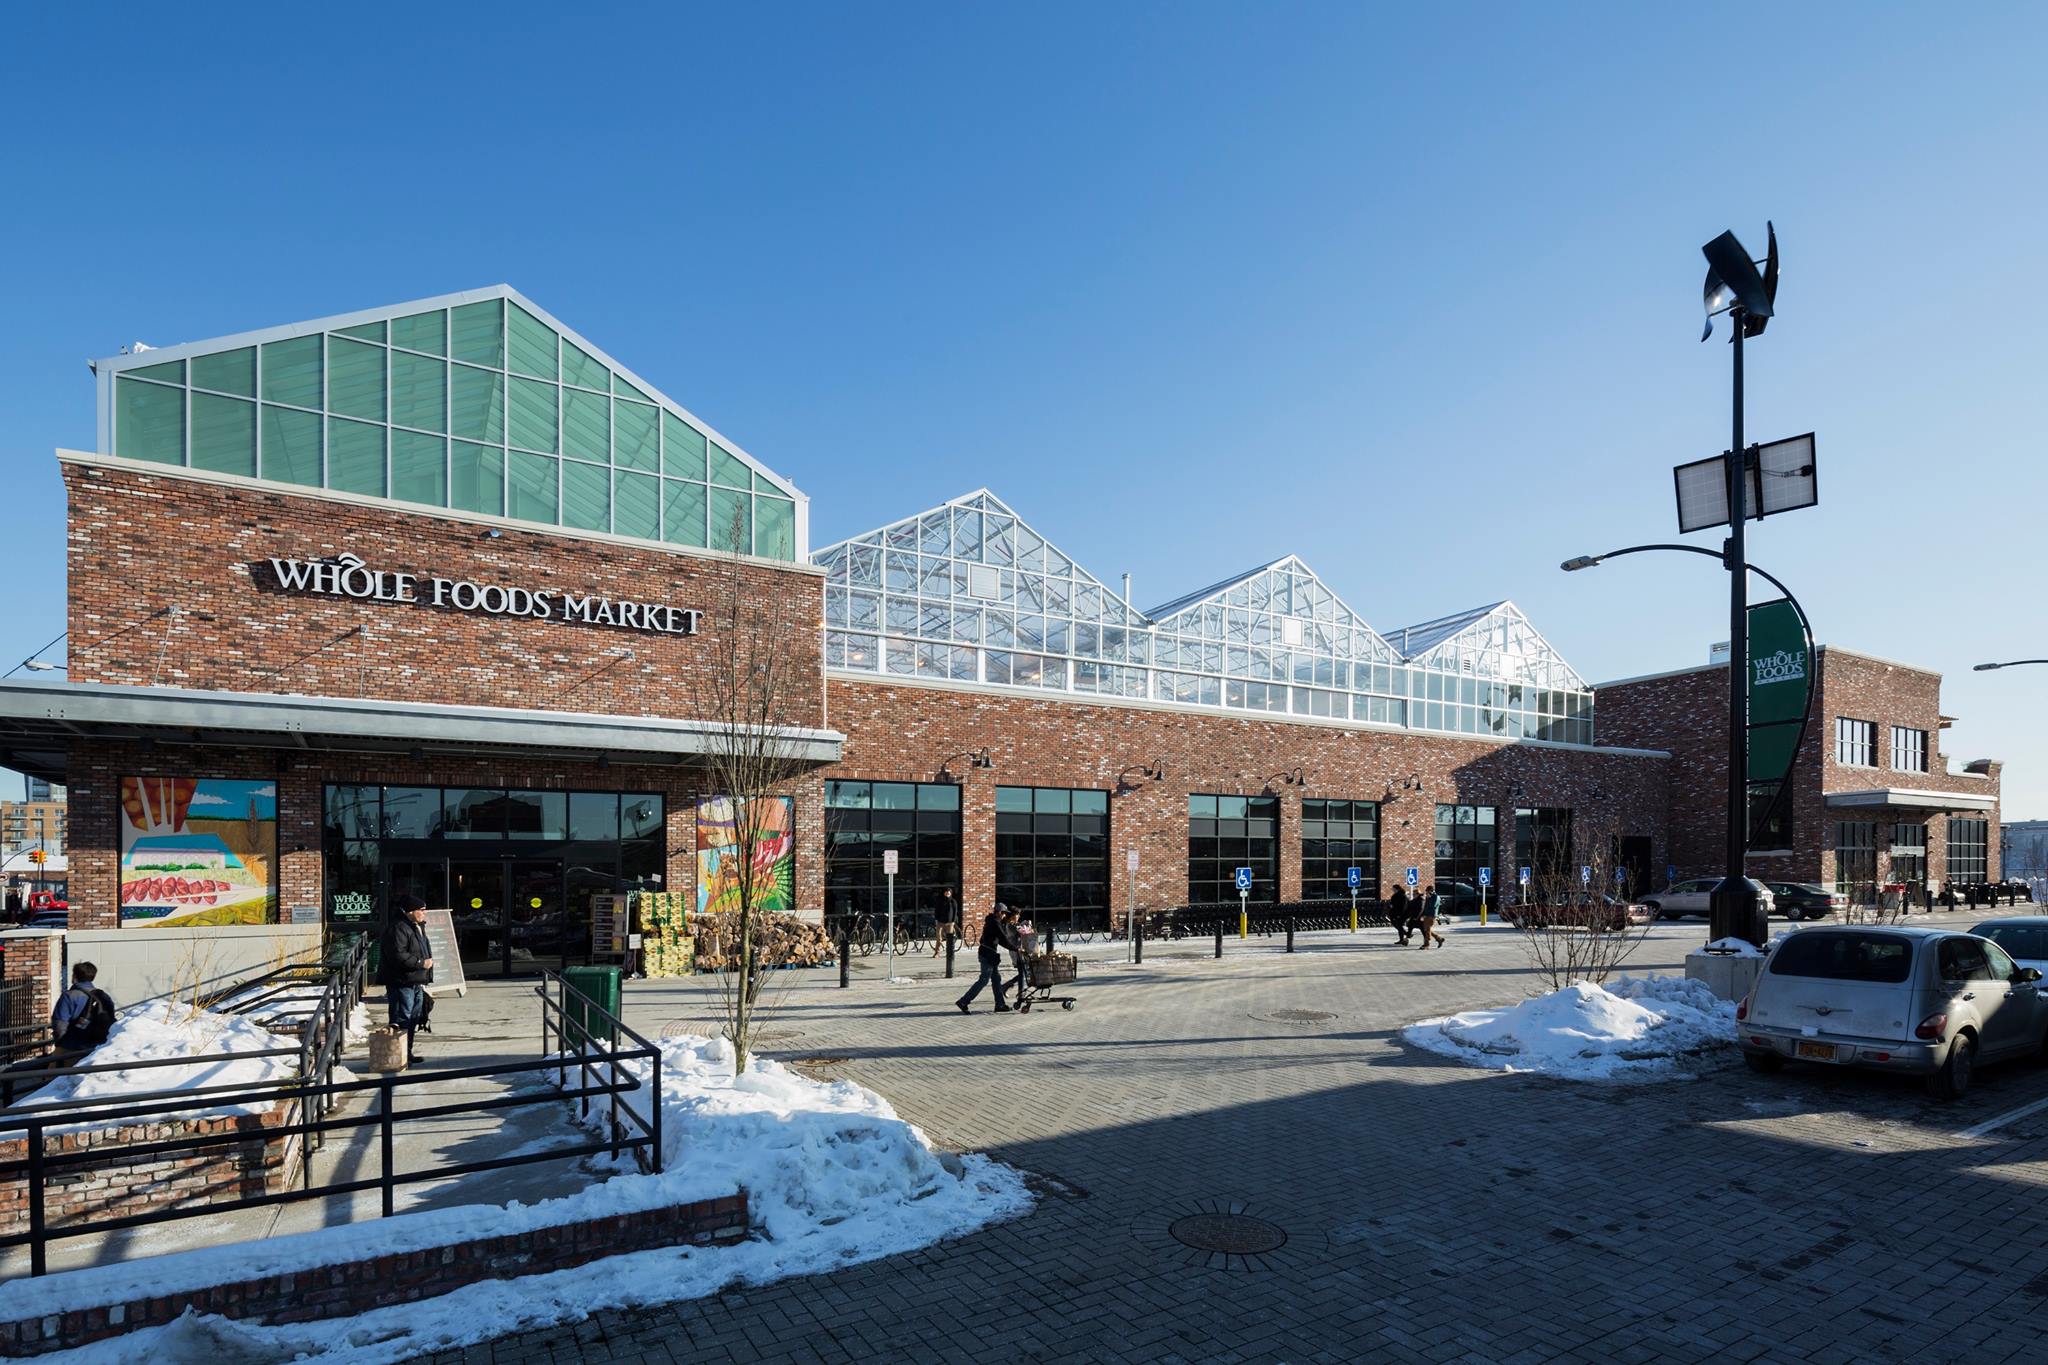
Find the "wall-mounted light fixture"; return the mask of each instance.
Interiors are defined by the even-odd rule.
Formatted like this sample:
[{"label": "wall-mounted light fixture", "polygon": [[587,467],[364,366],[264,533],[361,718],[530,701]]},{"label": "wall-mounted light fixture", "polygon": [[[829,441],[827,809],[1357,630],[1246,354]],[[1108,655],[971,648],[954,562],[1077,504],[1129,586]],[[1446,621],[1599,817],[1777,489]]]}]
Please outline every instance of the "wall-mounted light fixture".
[{"label": "wall-mounted light fixture", "polygon": [[951,771],[950,765],[954,760],[964,758],[968,760],[967,766],[970,771],[978,769],[984,770],[993,769],[994,765],[989,749],[985,747],[977,751],[962,751],[946,758],[935,776],[935,781],[941,783],[956,783],[962,780]]},{"label": "wall-mounted light fixture", "polygon": [[1276,786],[1303,786],[1306,780],[1304,768],[1298,764],[1294,769],[1283,771],[1266,779],[1261,794],[1270,796],[1276,794]]},{"label": "wall-mounted light fixture", "polygon": [[1145,782],[1157,782],[1164,777],[1163,763],[1155,763],[1148,765],[1129,765],[1120,772],[1114,789],[1111,794],[1112,798],[1127,796],[1139,790],[1132,778]]}]

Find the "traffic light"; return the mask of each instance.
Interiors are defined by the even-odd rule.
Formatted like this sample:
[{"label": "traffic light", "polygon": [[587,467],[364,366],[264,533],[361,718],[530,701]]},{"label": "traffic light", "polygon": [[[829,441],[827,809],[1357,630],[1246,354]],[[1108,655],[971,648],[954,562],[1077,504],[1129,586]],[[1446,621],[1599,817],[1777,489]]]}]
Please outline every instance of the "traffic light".
[{"label": "traffic light", "polygon": [[41,865],[45,863],[47,855],[44,850],[38,849],[29,851],[28,858],[29,862],[34,865]]}]

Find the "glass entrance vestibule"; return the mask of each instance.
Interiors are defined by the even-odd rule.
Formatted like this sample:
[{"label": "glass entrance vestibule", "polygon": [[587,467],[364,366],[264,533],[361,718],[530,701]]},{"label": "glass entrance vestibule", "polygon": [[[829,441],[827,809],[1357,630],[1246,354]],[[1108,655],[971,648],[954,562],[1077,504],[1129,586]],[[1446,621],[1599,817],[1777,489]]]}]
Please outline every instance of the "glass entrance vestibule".
[{"label": "glass entrance vestibule", "polygon": [[664,797],[656,793],[536,791],[470,787],[356,785],[327,785],[324,800],[324,901],[328,921],[335,929],[363,928],[381,934],[393,898],[408,893],[450,910],[465,973],[471,977],[505,975],[586,963],[591,960],[592,896],[662,888],[667,852]]}]

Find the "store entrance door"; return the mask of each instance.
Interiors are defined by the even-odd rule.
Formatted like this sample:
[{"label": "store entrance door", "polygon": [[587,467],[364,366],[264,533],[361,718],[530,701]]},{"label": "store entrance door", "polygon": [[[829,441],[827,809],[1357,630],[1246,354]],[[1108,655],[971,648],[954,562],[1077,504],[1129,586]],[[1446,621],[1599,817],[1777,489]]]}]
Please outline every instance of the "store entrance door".
[{"label": "store entrance door", "polygon": [[496,858],[449,861],[449,885],[454,925],[466,975],[472,979],[529,973],[542,968],[557,970],[562,965],[564,937],[568,931],[563,894],[563,862],[556,858]]}]

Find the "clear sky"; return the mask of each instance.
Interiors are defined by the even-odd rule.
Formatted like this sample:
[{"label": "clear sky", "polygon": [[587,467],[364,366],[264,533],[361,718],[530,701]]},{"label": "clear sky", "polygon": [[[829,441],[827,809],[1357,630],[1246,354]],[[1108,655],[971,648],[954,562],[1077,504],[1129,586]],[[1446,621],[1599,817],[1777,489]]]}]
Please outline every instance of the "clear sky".
[{"label": "clear sky", "polygon": [[7,459],[0,670],[62,629],[64,510],[52,448],[94,443],[89,358],[508,281],[806,489],[819,545],[986,484],[1108,582],[1128,570],[1142,605],[1294,551],[1382,630],[1507,596],[1592,680],[1695,664],[1726,631],[1724,579],[1705,560],[1646,556],[1566,577],[1561,558],[1675,533],[1669,467],[1727,444],[1728,348],[1699,342],[1700,243],[1731,226],[1758,251],[1771,217],[1785,257],[1779,319],[1749,352],[1752,438],[1819,431],[1822,506],[1758,527],[1751,554],[1795,585],[1826,641],[1946,671],[1950,758],[2004,757],[2009,818],[2048,817],[2048,668],[1972,675],[1983,658],[2048,655],[2039,525],[2048,497],[2044,221],[2048,221],[2048,9],[2038,5],[1034,5],[482,6],[16,9],[0,67],[0,435]]}]

